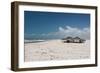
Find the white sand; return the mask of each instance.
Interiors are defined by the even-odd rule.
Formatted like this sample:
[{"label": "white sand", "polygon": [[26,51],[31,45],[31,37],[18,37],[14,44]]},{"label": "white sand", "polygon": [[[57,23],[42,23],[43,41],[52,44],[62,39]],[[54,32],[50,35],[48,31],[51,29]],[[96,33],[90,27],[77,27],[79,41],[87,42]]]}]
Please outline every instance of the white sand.
[{"label": "white sand", "polygon": [[54,60],[66,60],[71,59],[69,60],[74,59],[85,59],[90,58],[90,41],[88,40],[84,42],[86,43],[63,43],[62,40],[53,40],[49,41],[36,43],[29,43],[25,44],[25,62],[32,61],[39,61]]}]

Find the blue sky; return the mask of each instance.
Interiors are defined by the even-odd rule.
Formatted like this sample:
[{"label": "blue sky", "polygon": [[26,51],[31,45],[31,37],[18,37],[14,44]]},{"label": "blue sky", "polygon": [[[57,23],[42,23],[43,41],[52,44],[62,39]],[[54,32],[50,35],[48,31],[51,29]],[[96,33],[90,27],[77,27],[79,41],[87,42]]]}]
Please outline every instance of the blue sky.
[{"label": "blue sky", "polygon": [[[37,11],[24,11],[24,34],[25,34],[25,38],[42,38],[43,37],[43,38],[51,38],[52,35],[52,39],[54,37],[54,38],[62,38],[63,36],[61,36],[62,34],[63,33],[64,36],[65,36],[65,34],[69,34],[70,33],[71,36],[71,33],[73,34],[74,32],[71,29],[75,29],[74,31],[76,30],[76,31],[84,31],[85,30],[87,33],[88,31],[86,31],[86,29],[89,29],[90,26],[90,14],[79,14],[79,13],[58,13],[58,12],[57,13],[56,12],[37,12]],[[65,30],[61,33],[61,30]],[[72,32],[70,32],[68,33],[68,31],[72,31]],[[63,33],[64,32],[66,31],[67,33]],[[55,34],[57,34],[56,36]],[[60,35],[60,37],[58,37]]]}]

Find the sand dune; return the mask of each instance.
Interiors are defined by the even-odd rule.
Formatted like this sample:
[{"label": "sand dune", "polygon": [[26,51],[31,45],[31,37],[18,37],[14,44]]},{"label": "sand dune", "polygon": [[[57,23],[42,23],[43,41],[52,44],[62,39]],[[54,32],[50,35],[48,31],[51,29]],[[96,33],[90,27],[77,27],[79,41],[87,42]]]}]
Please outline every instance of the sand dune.
[{"label": "sand dune", "polygon": [[25,44],[25,62],[34,61],[39,61],[54,60],[67,60],[71,59],[69,60],[74,59],[85,59],[90,58],[90,41],[88,40],[84,42],[86,43],[63,43],[63,41],[61,40],[52,40],[48,41],[35,43],[29,43]]}]

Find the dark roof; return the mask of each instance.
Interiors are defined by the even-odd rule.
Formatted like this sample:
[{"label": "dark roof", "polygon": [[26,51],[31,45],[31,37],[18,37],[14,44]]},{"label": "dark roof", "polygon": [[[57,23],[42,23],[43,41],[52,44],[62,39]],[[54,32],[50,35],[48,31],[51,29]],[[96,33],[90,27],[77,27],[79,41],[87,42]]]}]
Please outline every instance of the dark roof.
[{"label": "dark roof", "polygon": [[66,37],[66,39],[74,39],[71,37]]},{"label": "dark roof", "polygon": [[73,38],[73,37],[68,36],[68,37],[62,39],[62,40],[73,39],[73,40],[76,39],[81,40],[85,40],[78,37]]},{"label": "dark roof", "polygon": [[72,38],[75,39],[82,39],[78,37],[74,37],[76,38]]},{"label": "dark roof", "polygon": [[69,36],[70,37],[63,38],[63,40],[69,39],[73,39],[73,38]]}]

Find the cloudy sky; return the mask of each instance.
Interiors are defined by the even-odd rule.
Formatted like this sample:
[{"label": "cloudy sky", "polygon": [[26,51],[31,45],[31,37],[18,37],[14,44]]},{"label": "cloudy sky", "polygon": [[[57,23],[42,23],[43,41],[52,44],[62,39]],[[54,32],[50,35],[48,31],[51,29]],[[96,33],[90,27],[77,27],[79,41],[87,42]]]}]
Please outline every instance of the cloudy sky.
[{"label": "cloudy sky", "polygon": [[25,39],[56,39],[63,38],[69,36],[75,37],[78,36],[85,39],[89,39],[90,37],[90,14],[86,14],[72,13],[60,13],[56,12],[58,13],[52,12],[43,12],[29,11],[25,11],[24,14],[24,35]]}]

